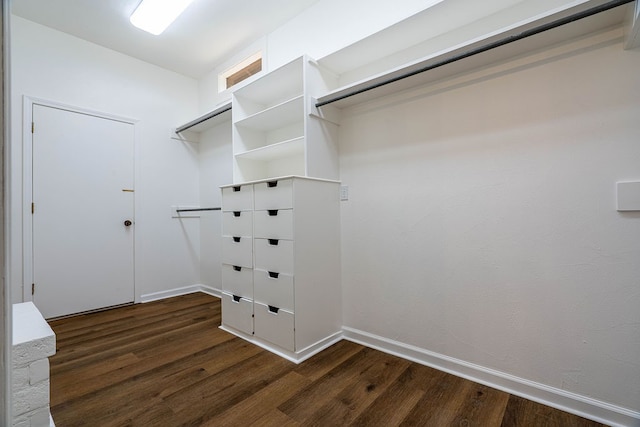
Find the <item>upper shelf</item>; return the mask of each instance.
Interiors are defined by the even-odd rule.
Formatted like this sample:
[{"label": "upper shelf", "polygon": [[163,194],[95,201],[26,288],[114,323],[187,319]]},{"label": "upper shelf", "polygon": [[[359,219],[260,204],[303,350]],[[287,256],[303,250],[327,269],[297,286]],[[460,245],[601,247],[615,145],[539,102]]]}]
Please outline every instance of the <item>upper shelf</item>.
[{"label": "upper shelf", "polygon": [[[463,0],[441,2],[399,23],[354,44],[331,54],[317,61],[319,66],[338,76],[337,89],[329,91],[325,88],[316,101],[318,106],[330,104],[335,107],[342,108],[415,87],[431,83],[547,48],[558,43],[622,23],[629,11],[635,11],[627,39],[627,49],[640,44],[640,25],[637,18],[640,14],[640,6],[617,7],[546,31],[537,32],[538,28],[544,28],[558,21],[565,20],[589,10],[631,2],[599,0],[575,0],[571,5],[545,11],[545,2],[520,2],[510,8],[499,11],[483,11],[483,17],[453,29],[453,23],[444,24],[441,16]],[[251,90],[238,89],[235,93],[241,111],[236,111],[239,117],[251,116],[255,112],[272,108],[302,94],[302,59],[298,58],[285,65],[276,73],[267,73],[251,85]],[[177,133],[187,130],[201,132],[231,118],[231,101],[177,129]],[[433,36],[436,27],[443,31],[449,27],[450,31]],[[535,35],[519,38],[529,32]],[[494,30],[487,33],[487,27]]]},{"label": "upper shelf", "polygon": [[[385,58],[363,66],[352,61],[351,69],[345,58],[357,58],[357,52],[363,48],[358,43],[319,60],[320,65],[340,73],[340,88],[318,97],[316,106],[330,104],[339,108],[347,107],[376,98],[440,80],[516,57],[623,22],[626,9],[622,6],[546,31],[537,29],[553,28],[552,24],[615,2],[589,0],[568,8],[550,10],[474,38],[465,38],[469,29],[463,34],[459,30],[411,47],[396,54],[395,59],[402,65],[391,66],[395,58]],[[421,52],[431,52],[422,56],[417,55]],[[493,15],[493,21],[501,22]],[[453,40],[465,40],[456,44]],[[439,46],[445,47],[434,51]],[[411,57],[419,59],[406,60]]]},{"label": "upper shelf", "polygon": [[302,121],[304,114],[304,97],[301,95],[284,102],[239,120],[235,121],[234,125],[261,131],[268,131],[283,127],[289,124]]},{"label": "upper shelf", "polygon": [[228,103],[223,104],[214,110],[207,113],[187,123],[176,128],[175,132],[180,133],[184,131],[202,132],[215,126],[231,119],[231,101],[226,102]]}]

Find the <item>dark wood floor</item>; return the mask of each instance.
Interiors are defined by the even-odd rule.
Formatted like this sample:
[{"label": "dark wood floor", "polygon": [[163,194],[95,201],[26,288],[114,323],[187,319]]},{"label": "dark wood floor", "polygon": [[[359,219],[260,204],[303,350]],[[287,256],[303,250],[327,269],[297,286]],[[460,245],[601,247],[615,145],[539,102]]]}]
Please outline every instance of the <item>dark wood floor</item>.
[{"label": "dark wood floor", "polygon": [[596,423],[396,357],[346,341],[342,341],[300,365],[296,365],[220,330],[220,304],[217,298],[198,293],[156,302],[120,308],[50,322],[57,336],[57,354],[51,358],[51,411],[57,427],[86,426],[286,426],[290,425],[359,426],[601,426]]}]

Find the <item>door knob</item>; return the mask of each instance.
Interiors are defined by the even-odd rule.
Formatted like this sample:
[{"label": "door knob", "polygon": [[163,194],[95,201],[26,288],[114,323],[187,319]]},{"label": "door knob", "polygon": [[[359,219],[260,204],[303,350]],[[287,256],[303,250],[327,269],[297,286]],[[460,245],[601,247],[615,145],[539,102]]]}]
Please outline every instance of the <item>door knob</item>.
[{"label": "door knob", "polygon": [[132,221],[130,220],[125,220],[124,223],[125,226],[128,227],[132,225]]}]

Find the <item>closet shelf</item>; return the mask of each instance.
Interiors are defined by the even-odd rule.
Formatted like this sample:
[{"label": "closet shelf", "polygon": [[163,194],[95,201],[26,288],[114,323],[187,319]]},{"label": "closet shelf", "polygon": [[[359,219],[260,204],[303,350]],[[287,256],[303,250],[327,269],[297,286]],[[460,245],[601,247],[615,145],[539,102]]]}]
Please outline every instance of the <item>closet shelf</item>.
[{"label": "closet shelf", "polygon": [[[317,98],[316,107],[321,107],[330,104],[339,108],[351,106],[377,98],[446,79],[458,75],[493,65],[525,55],[561,42],[589,34],[620,23],[625,18],[625,9],[620,6],[633,0],[613,0],[605,3],[590,1],[562,10],[555,9],[531,18],[427,55],[391,68],[385,67],[386,71],[375,73],[354,82],[343,82],[342,86]],[[337,58],[356,57],[358,45],[344,49],[319,60],[319,64],[331,70],[331,64],[340,62]],[[342,70],[344,75],[358,71],[357,67],[349,70]]]},{"label": "closet shelf", "polygon": [[184,131],[202,132],[215,126],[231,119],[231,115],[232,105],[230,100],[228,102],[209,112],[183,125],[177,127],[175,131],[178,134]]},{"label": "closet shelf", "polygon": [[239,153],[235,155],[238,158],[265,161],[269,161],[284,158],[304,155],[304,136],[269,145]]},{"label": "closet shelf", "polygon": [[303,71],[302,61],[297,59],[278,68],[276,73],[271,72],[264,75],[258,79],[243,87],[234,92],[235,96],[249,102],[266,106],[273,105],[273,100],[279,100],[283,101],[303,93]]},{"label": "closet shelf", "polygon": [[302,121],[304,112],[304,95],[300,95],[246,117],[238,120],[234,122],[236,126],[262,131],[266,131],[278,129],[293,123]]}]

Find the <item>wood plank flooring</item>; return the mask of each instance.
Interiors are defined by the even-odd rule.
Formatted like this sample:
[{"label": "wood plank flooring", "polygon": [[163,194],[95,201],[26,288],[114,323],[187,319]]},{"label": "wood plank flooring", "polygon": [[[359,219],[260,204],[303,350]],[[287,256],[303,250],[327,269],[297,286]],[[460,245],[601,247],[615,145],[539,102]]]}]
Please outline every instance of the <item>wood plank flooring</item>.
[{"label": "wood plank flooring", "polygon": [[119,308],[50,322],[57,336],[57,354],[51,358],[51,411],[57,427],[93,426],[346,426],[602,426],[597,423],[569,414],[387,354],[343,340],[303,363],[296,365],[220,330],[220,301],[201,292],[160,301]]}]

